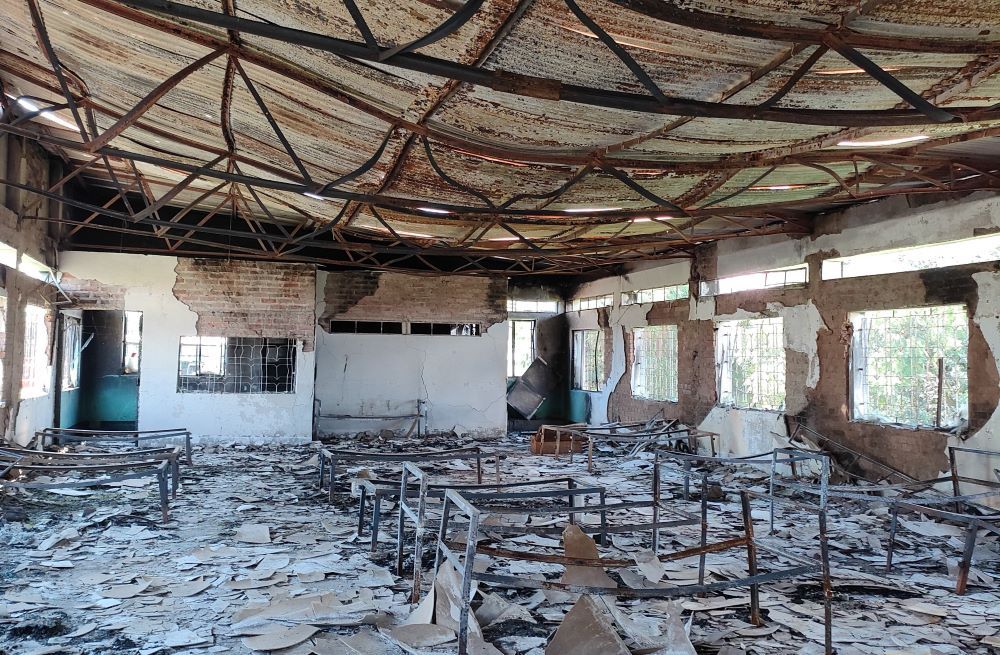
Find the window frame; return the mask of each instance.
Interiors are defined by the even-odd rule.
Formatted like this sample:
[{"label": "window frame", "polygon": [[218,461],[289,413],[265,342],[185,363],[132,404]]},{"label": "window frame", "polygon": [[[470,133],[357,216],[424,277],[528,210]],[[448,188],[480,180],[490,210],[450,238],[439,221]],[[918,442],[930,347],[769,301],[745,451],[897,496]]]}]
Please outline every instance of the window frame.
[{"label": "window frame", "polygon": [[[537,321],[533,319],[517,319],[509,318],[508,338],[507,361],[507,378],[521,377],[537,356],[535,339],[536,337]],[[528,364],[520,373],[516,372],[516,367],[518,360],[516,351],[517,339],[517,324],[522,323],[530,324],[529,330],[530,336],[530,355],[528,359]]]},{"label": "window frame", "polygon": [[[183,393],[222,395],[284,395],[295,394],[297,390],[299,341],[293,338],[281,337],[227,337],[205,336],[181,336],[178,341],[178,350],[176,392]],[[252,376],[230,375],[229,353],[232,348],[261,348],[260,353],[244,362],[238,362],[233,366],[268,366],[269,349],[290,348],[286,366],[290,366],[290,374],[286,383],[277,378],[269,383],[266,375]],[[219,348],[218,366],[202,364],[204,348]],[[185,374],[182,368],[185,364],[185,349],[194,349],[194,372]],[[266,389],[267,384],[281,386],[287,383],[287,388],[279,390]],[[260,341],[260,344],[243,344],[244,340]],[[209,388],[198,388],[204,384]],[[238,388],[226,390],[234,385]],[[240,387],[251,386],[249,390]],[[256,389],[257,384],[264,388]],[[188,355],[189,365],[192,358]]]},{"label": "window frame", "polygon": [[[716,322],[715,359],[717,382],[717,405],[724,407],[729,407],[737,409],[783,412],[787,401],[786,385],[787,379],[787,356],[784,341],[784,325],[783,318],[779,316],[723,320]],[[780,400],[777,404],[752,400],[741,404],[734,378],[738,369],[743,367],[734,365],[737,361],[731,348],[727,350],[723,345],[724,340],[729,341],[731,346],[732,338],[727,338],[727,333],[732,330],[742,352],[742,344],[747,337],[741,334],[741,330],[752,326],[764,327],[777,324],[778,328],[772,336],[780,339],[778,346],[765,352],[755,354],[751,357],[741,357],[739,362],[750,360],[751,364],[765,364],[760,374],[775,374],[780,381],[775,392]],[[780,366],[768,366],[773,356],[780,353]],[[762,392],[764,387],[758,386],[750,391]],[[758,337],[766,332],[762,329],[758,329]],[[760,393],[762,399],[766,394]]]},{"label": "window frame", "polygon": [[22,364],[20,398],[25,399],[41,397],[48,394],[51,383],[51,363],[49,359],[49,340],[48,311],[43,307],[28,303],[23,310],[24,326],[22,338],[23,353]]},{"label": "window frame", "polygon": [[[123,375],[138,375],[141,371],[142,347],[141,343],[143,319],[143,312],[127,310],[122,312],[122,354],[121,369]],[[132,345],[136,354],[136,370],[132,371],[129,370],[129,353],[133,351]],[[130,324],[134,325],[133,321],[137,322],[135,328],[139,334],[137,339],[130,339]]]},{"label": "window frame", "polygon": [[[849,417],[851,422],[911,429],[950,431],[969,419],[969,320],[968,307],[961,302],[939,305],[915,306],[882,310],[862,310],[849,312],[848,317],[851,327],[850,355],[848,359]],[[910,324],[882,328],[883,331],[904,335],[907,341],[916,337],[904,331],[913,327],[912,320],[925,312],[927,317],[932,317],[936,309],[964,318],[961,335],[965,340],[960,344],[964,351],[964,373],[958,381],[957,397],[964,400],[964,406],[954,405],[950,422],[944,422],[946,409],[942,390],[941,416],[938,417],[937,401],[934,397],[932,405],[926,412],[934,418],[930,423],[920,422],[916,412],[909,417],[902,416],[906,408],[892,418],[883,416],[869,409],[875,402],[870,402],[870,389],[873,385],[868,377],[871,366],[867,357],[869,338],[866,326],[873,320],[899,320],[910,319]],[[918,388],[930,383],[938,388],[938,375],[937,366],[930,367],[930,361],[945,360],[943,356],[928,358],[922,374],[900,377],[897,387],[901,389]],[[948,369],[945,365],[942,372],[942,383],[947,385]],[[946,330],[946,334],[955,335],[954,330]],[[898,353],[901,349],[893,346],[892,351]],[[889,313],[899,315],[887,316],[878,316]],[[874,328],[867,327],[868,332]],[[864,356],[864,362],[859,361]]]},{"label": "window frame", "polygon": [[[678,343],[679,331],[677,324],[666,324],[640,327],[632,329],[632,369],[630,382],[632,398],[661,402],[671,402],[675,403],[679,401],[679,386],[678,371],[679,349]],[[667,359],[667,365],[673,369],[666,372],[668,389],[662,398],[648,393],[648,383],[646,379],[650,367],[645,365],[648,358],[655,354],[661,356],[665,355]],[[647,341],[645,332],[664,330],[665,336],[660,338],[666,340],[669,351],[665,353],[659,352],[653,353],[643,351]]]},{"label": "window frame", "polygon": [[62,353],[61,370],[62,382],[62,391],[72,391],[80,388],[80,368],[82,353],[82,319],[74,316],[63,316]]},{"label": "window frame", "polygon": [[[606,353],[604,353],[604,340],[603,329],[581,329],[572,331],[572,351],[571,355],[572,371],[572,389],[593,393],[602,391],[605,381],[605,375],[604,368]],[[584,375],[586,368],[585,361],[587,345],[587,333],[594,335],[594,380],[584,380]],[[585,382],[593,382],[593,388],[585,387]]]}]

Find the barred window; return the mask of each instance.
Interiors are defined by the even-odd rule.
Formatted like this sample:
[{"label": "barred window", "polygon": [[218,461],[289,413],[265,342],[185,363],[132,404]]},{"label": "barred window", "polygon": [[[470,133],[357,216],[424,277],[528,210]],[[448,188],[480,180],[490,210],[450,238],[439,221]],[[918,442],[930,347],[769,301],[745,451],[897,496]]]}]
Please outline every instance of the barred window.
[{"label": "barred window", "polygon": [[604,344],[602,335],[599,330],[579,330],[573,332],[572,358],[573,362],[573,388],[588,391],[600,391],[604,376]]},{"label": "barred window", "polygon": [[783,341],[783,322],[780,318],[770,318],[723,321],[718,324],[716,351],[716,358],[719,404],[750,409],[781,410],[785,401],[785,353]]},{"label": "barred window", "polygon": [[50,381],[51,370],[48,359],[48,329],[45,308],[28,304],[25,308],[24,347],[21,392],[21,398],[39,397],[47,394]]},{"label": "barred window", "polygon": [[677,374],[678,358],[678,329],[676,325],[665,325],[637,328],[633,332],[633,349],[632,390],[633,396],[655,400],[676,402],[678,398],[678,378]]},{"label": "barred window", "polygon": [[940,306],[851,313],[849,317],[853,327],[851,361],[852,373],[853,419],[915,426],[953,427],[968,418],[968,344],[969,336],[968,313],[963,305]]},{"label": "barred window", "polygon": [[185,393],[228,393],[243,394],[266,393],[294,393],[297,346],[294,340],[281,338],[219,337],[180,337],[177,391]]}]

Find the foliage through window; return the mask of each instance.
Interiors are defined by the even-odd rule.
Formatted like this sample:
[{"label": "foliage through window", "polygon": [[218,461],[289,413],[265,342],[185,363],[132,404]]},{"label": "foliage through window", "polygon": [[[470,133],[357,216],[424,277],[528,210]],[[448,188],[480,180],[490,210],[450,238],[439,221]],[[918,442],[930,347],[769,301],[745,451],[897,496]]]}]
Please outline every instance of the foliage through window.
[{"label": "foliage through window", "polygon": [[295,389],[295,371],[297,347],[294,340],[278,338],[226,337],[181,337],[180,344],[178,372],[178,392],[251,394],[258,393],[293,393]]},{"label": "foliage through window", "polygon": [[573,388],[588,391],[600,391],[604,377],[604,342],[602,333],[598,330],[579,330],[573,332],[572,356],[573,364]]},{"label": "foliage through window", "polygon": [[63,390],[71,390],[80,387],[80,371],[81,351],[82,323],[80,318],[65,316],[63,320],[63,336],[61,370]]},{"label": "foliage through window", "polygon": [[716,345],[716,358],[719,404],[743,408],[773,410],[783,409],[785,400],[785,354],[783,338],[783,319],[771,318],[724,321],[718,323]]},{"label": "foliage through window", "polygon": [[853,419],[915,426],[954,427],[968,418],[968,349],[969,331],[967,310],[961,305],[942,306],[859,312],[850,314],[853,331],[851,352]]},{"label": "foliage through window", "polygon": [[509,332],[507,366],[507,377],[521,376],[535,359],[535,342],[534,344],[535,320],[509,320]]},{"label": "foliage through window", "polygon": [[663,401],[678,401],[678,379],[677,375],[678,353],[678,329],[676,325],[666,325],[636,328],[633,333],[632,395],[637,397]]},{"label": "foliage through window", "polygon": [[45,308],[33,305],[26,305],[24,317],[25,322],[24,331],[24,352],[22,373],[21,398],[29,398],[45,395],[48,391],[51,368],[48,361],[48,334]]}]

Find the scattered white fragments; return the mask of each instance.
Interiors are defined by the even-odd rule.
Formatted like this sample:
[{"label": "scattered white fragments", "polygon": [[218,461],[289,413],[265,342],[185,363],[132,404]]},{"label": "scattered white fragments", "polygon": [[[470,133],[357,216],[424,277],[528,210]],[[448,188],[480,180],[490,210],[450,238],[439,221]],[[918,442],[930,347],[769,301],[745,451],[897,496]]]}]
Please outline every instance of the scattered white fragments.
[{"label": "scattered white fragments", "polygon": [[[196,467],[182,470],[183,484],[166,527],[156,517],[155,488],[100,491],[86,497],[48,496],[27,511],[31,521],[0,523],[0,570],[7,572],[0,593],[0,650],[17,654],[90,652],[129,655],[191,655],[276,653],[283,655],[404,655],[405,650],[455,654],[462,575],[447,567],[431,588],[432,571],[425,571],[422,603],[408,605],[409,581],[393,575],[393,545],[387,536],[373,556],[367,533],[357,537],[357,499],[346,497],[332,506],[315,485],[314,449],[282,446],[272,448],[218,447],[214,453],[196,453]],[[473,655],[582,653],[581,634],[592,634],[609,652],[690,655],[693,648],[725,655],[821,653],[823,596],[815,580],[804,579],[761,586],[763,627],[748,623],[749,593],[743,587],[701,597],[683,595],[675,602],[555,593],[474,584],[469,640]],[[948,560],[960,552],[962,536],[944,524],[912,515],[900,526],[893,574],[882,576],[889,521],[883,507],[832,504],[829,521],[834,568],[834,635],[840,655],[991,653],[1000,648],[1000,593],[995,588],[999,557],[996,539],[979,537],[967,595],[956,597]],[[580,567],[571,572],[556,564],[491,560],[489,570],[542,580],[577,579],[604,586],[682,587],[697,583],[698,558],[663,562],[648,550],[648,535],[614,534],[605,548],[576,527],[565,532],[512,539],[502,546],[537,553],[635,562],[627,568]],[[507,480],[574,475],[584,484],[605,485],[618,500],[637,499],[649,490],[650,460],[640,454],[587,473],[584,459],[519,456],[503,461],[502,476]],[[761,520],[759,535],[802,555],[815,549],[816,533],[806,520],[789,513],[778,517],[773,538]],[[745,553],[735,550],[708,556],[705,576],[710,582],[748,575]],[[738,498],[731,494],[709,505],[710,533],[739,534]],[[697,527],[661,533],[661,554],[698,544]],[[721,487],[766,487],[766,471],[733,468]],[[437,474],[475,476],[460,463],[440,463]],[[383,510],[385,534],[394,534],[394,509]],[[393,470],[371,467],[370,475],[389,477]],[[233,489],[253,489],[253,495],[234,496]],[[43,616],[42,629],[27,626]],[[502,447],[523,452],[523,444]]]}]

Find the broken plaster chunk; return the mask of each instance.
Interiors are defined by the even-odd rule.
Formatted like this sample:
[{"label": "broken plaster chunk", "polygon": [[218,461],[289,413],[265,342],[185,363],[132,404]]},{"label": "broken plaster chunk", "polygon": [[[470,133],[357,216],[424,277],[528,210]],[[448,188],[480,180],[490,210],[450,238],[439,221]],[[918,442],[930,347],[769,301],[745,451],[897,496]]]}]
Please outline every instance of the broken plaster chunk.
[{"label": "broken plaster chunk", "polygon": [[206,580],[200,577],[195,580],[177,585],[171,587],[169,592],[172,597],[189,597],[197,595],[212,586],[213,580]]},{"label": "broken plaster chunk", "polygon": [[389,635],[395,640],[412,648],[427,648],[447,643],[455,639],[456,635],[454,630],[439,625],[420,623],[414,623],[399,626],[390,630]]},{"label": "broken plaster chunk", "polygon": [[[569,524],[563,532],[563,539],[566,556],[570,558],[583,559],[598,559],[599,555],[596,543],[593,538],[586,534],[576,524]],[[597,567],[567,565],[565,572],[561,579],[561,583],[585,586],[614,588],[618,585],[607,575],[603,568]]]},{"label": "broken plaster chunk", "polygon": [[37,547],[37,551],[47,551],[54,547],[79,538],[80,534],[78,530],[74,528],[67,528],[54,535],[51,535],[42,541]]},{"label": "broken plaster chunk", "polygon": [[369,629],[364,629],[353,635],[349,636],[336,636],[332,638],[317,638],[312,650],[315,655],[395,655],[399,650],[385,641]]},{"label": "broken plaster chunk", "polygon": [[590,595],[581,595],[580,599],[568,612],[545,650],[545,655],[630,655],[630,651],[616,631],[610,618],[604,610],[600,608]]},{"label": "broken plaster chunk", "polygon": [[270,527],[263,524],[244,524],[236,531],[235,539],[240,542],[256,544],[271,544]]},{"label": "broken plaster chunk", "polygon": [[142,581],[135,584],[116,585],[104,590],[100,590],[98,593],[105,598],[114,599],[127,599],[132,598],[140,594],[150,586],[150,582],[146,581]]},{"label": "broken plaster chunk", "polygon": [[661,580],[665,572],[663,565],[652,550],[645,550],[635,554],[634,561],[641,572],[649,582],[656,583]]},{"label": "broken plaster chunk", "polygon": [[276,624],[267,625],[267,632],[242,639],[243,644],[249,649],[261,651],[273,651],[292,647],[308,639],[318,632],[319,628],[306,624],[288,628]]}]

